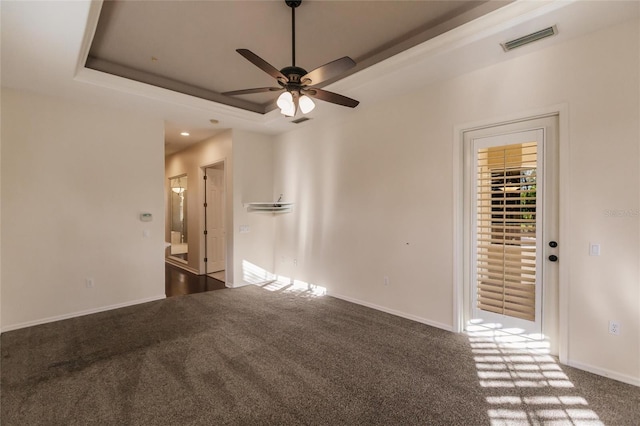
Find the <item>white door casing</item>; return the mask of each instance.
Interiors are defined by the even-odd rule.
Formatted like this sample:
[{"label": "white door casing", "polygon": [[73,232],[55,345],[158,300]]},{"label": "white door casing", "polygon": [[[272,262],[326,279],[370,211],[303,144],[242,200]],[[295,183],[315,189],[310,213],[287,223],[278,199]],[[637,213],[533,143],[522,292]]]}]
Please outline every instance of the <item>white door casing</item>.
[{"label": "white door casing", "polygon": [[[550,241],[558,241],[558,134],[557,115],[519,121],[497,126],[488,126],[464,132],[463,138],[464,162],[463,242],[464,248],[464,323],[475,318],[507,328],[517,329],[530,335],[543,335],[551,340],[552,348],[556,347],[558,320],[558,264],[549,260],[549,256],[558,255],[559,249],[549,246]],[[536,185],[537,191],[535,244],[535,312],[533,320],[525,319],[488,311],[478,307],[478,294],[477,290],[478,276],[478,208],[477,193],[478,150],[495,149],[491,147],[505,146],[534,141],[535,139],[540,149],[537,167],[539,175]],[[485,227],[485,237],[496,229],[490,225]],[[488,217],[496,217],[485,212],[485,226]],[[513,248],[507,243],[507,252]],[[504,190],[516,190],[513,186]],[[519,256],[514,257],[528,257],[531,262],[531,256]],[[493,179],[499,176],[493,173]],[[494,219],[488,219],[494,224]]]}]

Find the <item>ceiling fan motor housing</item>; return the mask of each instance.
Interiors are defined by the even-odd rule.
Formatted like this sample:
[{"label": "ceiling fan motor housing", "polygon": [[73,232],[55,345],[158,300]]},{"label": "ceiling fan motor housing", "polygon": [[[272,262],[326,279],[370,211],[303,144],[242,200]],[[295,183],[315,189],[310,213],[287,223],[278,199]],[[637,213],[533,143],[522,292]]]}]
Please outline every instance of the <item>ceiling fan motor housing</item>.
[{"label": "ceiling fan motor housing", "polygon": [[287,82],[283,82],[279,80],[278,81],[281,86],[287,88],[298,88],[304,84],[301,80],[302,77],[307,74],[306,70],[302,68],[294,66],[288,66],[279,71],[286,76],[290,80]]}]

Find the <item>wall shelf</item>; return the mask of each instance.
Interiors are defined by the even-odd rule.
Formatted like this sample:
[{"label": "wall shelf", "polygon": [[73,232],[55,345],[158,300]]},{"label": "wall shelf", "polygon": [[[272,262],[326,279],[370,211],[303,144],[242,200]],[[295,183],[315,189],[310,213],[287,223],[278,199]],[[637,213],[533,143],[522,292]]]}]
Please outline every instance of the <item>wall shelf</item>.
[{"label": "wall shelf", "polygon": [[273,201],[271,202],[254,202],[246,203],[245,206],[248,212],[256,212],[279,213],[288,213],[292,211],[293,203],[289,202]]}]

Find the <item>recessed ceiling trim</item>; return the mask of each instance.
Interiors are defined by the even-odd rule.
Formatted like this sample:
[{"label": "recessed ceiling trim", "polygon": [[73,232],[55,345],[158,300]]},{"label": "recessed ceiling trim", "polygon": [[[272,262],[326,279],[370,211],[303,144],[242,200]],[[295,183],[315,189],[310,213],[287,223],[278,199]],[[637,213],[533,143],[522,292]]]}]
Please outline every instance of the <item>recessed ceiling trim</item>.
[{"label": "recessed ceiling trim", "polygon": [[74,81],[91,84],[129,94],[155,100],[204,112],[208,115],[212,114],[240,121],[246,124],[262,126],[273,120],[270,113],[262,114],[214,102],[197,97],[174,91],[122,77],[88,68],[82,67],[76,74]]},{"label": "recessed ceiling trim", "polygon": [[265,114],[267,111],[264,106],[242,99],[227,97],[216,92],[164,77],[120,65],[112,62],[89,56],[86,61],[85,67],[87,68],[155,86],[180,93],[223,104],[261,114]]}]

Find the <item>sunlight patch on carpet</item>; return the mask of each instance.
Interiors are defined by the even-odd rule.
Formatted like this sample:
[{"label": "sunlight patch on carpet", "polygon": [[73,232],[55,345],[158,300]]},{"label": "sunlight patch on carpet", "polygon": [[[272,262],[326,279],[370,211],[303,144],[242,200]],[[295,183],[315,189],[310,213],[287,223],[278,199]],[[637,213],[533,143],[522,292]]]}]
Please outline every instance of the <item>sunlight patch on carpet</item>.
[{"label": "sunlight patch on carpet", "polygon": [[261,285],[262,288],[270,291],[286,293],[293,293],[302,297],[320,297],[326,295],[326,288],[302,281],[298,280],[294,280],[288,277],[278,276],[276,280]]},{"label": "sunlight patch on carpet", "polygon": [[284,276],[279,276],[265,269],[246,260],[242,260],[243,270],[243,278],[245,282],[252,284],[258,285],[264,289],[275,292],[288,293],[293,293],[302,297],[317,297],[326,295],[326,288],[314,284]]},{"label": "sunlight patch on carpet", "polygon": [[479,383],[486,395],[487,412],[491,425],[525,425],[554,424],[587,425],[592,426],[604,424],[593,410],[589,409],[587,400],[575,391],[575,387],[550,353],[548,341],[503,330],[498,327],[488,327],[471,323],[467,326],[467,333],[474,357]]}]

